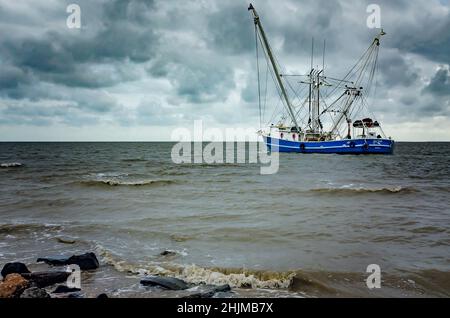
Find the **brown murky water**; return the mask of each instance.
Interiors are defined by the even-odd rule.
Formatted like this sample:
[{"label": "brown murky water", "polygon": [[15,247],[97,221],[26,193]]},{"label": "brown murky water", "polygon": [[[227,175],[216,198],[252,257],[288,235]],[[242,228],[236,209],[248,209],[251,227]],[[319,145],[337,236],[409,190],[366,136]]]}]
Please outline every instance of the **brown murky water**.
[{"label": "brown murky water", "polygon": [[[26,262],[32,268],[47,269],[47,265],[35,264],[36,257],[91,251],[96,251],[102,265],[98,271],[83,273],[83,292],[89,296],[105,292],[117,297],[182,297],[184,292],[166,291],[139,286],[139,278],[148,273],[180,277],[191,283],[231,284],[234,288],[233,296],[250,297],[310,297],[333,296],[387,297],[432,296],[448,297],[450,293],[450,195],[450,143],[399,143],[393,156],[360,156],[280,154],[280,171],[274,175],[261,175],[258,164],[175,164],[171,162],[171,143],[0,143],[0,258],[0,264],[16,260]],[[382,271],[382,289],[370,291],[365,284],[367,264],[379,264]],[[74,238],[75,244],[63,244],[56,239],[63,236]],[[160,256],[163,250],[175,251],[174,255]],[[15,161],[24,165],[14,167],[6,165]]]}]

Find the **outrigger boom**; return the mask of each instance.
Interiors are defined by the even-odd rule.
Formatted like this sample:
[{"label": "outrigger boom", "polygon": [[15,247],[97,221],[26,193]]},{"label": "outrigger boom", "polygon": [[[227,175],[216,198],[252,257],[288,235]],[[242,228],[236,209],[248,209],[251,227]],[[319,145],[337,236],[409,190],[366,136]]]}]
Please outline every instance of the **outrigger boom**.
[{"label": "outrigger boom", "polygon": [[250,4],[248,10],[250,10],[253,14],[255,26],[259,32],[261,36],[263,42],[267,51],[268,56],[272,65],[278,84],[280,88],[291,118],[299,132],[301,131],[300,127],[298,124],[292,109],[292,107],[287,94],[276,63],[266,36],[258,15],[252,4]]}]

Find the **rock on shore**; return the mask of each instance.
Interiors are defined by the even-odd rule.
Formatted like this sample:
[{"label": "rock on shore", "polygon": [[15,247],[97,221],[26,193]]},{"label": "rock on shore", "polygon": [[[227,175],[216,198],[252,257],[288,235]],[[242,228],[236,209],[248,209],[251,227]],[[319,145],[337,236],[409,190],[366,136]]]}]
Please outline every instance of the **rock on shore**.
[{"label": "rock on shore", "polygon": [[42,288],[56,284],[66,282],[68,277],[70,276],[70,272],[61,271],[58,271],[54,272],[41,272],[27,273],[21,274],[23,278],[27,279],[28,280],[37,286],[37,287]]},{"label": "rock on shore", "polygon": [[24,290],[28,288],[30,283],[19,274],[15,273],[11,274],[7,275],[4,280],[0,284],[0,298],[16,298],[20,296]]},{"label": "rock on shore", "polygon": [[35,287],[30,287],[32,288],[25,289],[21,295],[20,294],[20,298],[51,298],[51,297],[47,292],[46,290],[41,288]]},{"label": "rock on shore", "polygon": [[1,272],[2,277],[4,277],[4,278],[9,274],[15,273],[19,274],[26,273],[30,273],[30,272],[26,265],[22,263],[18,262],[14,262],[10,263],[6,263],[3,268]]},{"label": "rock on shore", "polygon": [[91,252],[80,255],[73,255],[70,257],[65,257],[61,256],[42,258],[38,258],[36,262],[44,262],[50,265],[57,266],[61,266],[66,265],[75,264],[79,266],[81,270],[88,270],[97,269],[99,266],[99,262],[95,254]]}]

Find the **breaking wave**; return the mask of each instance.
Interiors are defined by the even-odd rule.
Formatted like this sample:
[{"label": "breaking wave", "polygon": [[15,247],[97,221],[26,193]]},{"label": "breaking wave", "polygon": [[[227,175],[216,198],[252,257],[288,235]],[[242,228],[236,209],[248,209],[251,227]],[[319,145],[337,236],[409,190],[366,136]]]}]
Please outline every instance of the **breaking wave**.
[{"label": "breaking wave", "polygon": [[1,163],[0,166],[2,168],[19,167],[25,166],[21,163],[17,162],[11,162],[9,163]]},{"label": "breaking wave", "polygon": [[23,232],[38,231],[42,232],[43,231],[48,230],[56,232],[59,232],[63,230],[64,226],[57,224],[52,224],[48,223],[44,224],[36,223],[3,223],[5,224],[0,224],[0,234],[14,234]]},{"label": "breaking wave", "polygon": [[82,185],[89,186],[159,186],[168,185],[176,183],[176,181],[172,180],[138,180],[132,181],[120,180],[110,179],[106,179],[104,180],[87,180],[79,181],[78,183]]},{"label": "breaking wave", "polygon": [[112,266],[118,271],[131,273],[139,275],[157,275],[174,277],[185,280],[186,282],[196,284],[208,284],[217,285],[228,284],[232,287],[251,288],[280,289],[288,289],[295,275],[295,271],[281,272],[277,272],[253,270],[238,268],[206,268],[195,265],[183,265],[172,263],[148,263],[144,265],[135,265],[122,260],[117,259],[114,255],[98,244],[96,250],[100,256],[102,256],[104,262]]},{"label": "breaking wave", "polygon": [[323,188],[311,189],[310,192],[329,194],[352,194],[375,193],[382,193],[386,194],[403,193],[413,193],[418,191],[413,188],[397,186],[395,187],[390,187],[368,188],[361,187],[355,188],[346,187],[334,188]]}]

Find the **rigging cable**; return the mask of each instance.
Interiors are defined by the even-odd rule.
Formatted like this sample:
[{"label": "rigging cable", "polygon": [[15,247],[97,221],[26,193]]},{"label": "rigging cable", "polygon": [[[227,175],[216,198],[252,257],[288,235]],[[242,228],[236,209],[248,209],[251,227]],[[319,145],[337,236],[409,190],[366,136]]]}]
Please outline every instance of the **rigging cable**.
[{"label": "rigging cable", "polygon": [[[279,97],[283,105],[284,105],[284,98],[283,100],[281,89],[277,83],[275,76],[276,76],[274,70],[273,71],[270,67],[268,70],[270,71],[271,76],[274,83]],[[263,45],[261,37],[259,33],[257,33],[259,41],[263,50],[266,61],[268,61],[268,54]],[[273,113],[271,120],[273,119],[274,115]],[[283,110],[286,110],[287,106],[284,106],[285,109]]]},{"label": "rigging cable", "polygon": [[266,107],[267,103],[267,95],[268,79],[269,65],[267,59],[266,61],[266,65],[265,80],[264,97],[264,101],[262,117],[264,118],[262,120],[264,123]]},{"label": "rigging cable", "polygon": [[259,116],[260,128],[262,128],[262,120],[261,101],[260,82],[260,77],[259,70],[260,72],[259,66],[259,62],[258,45],[257,26],[255,23],[255,40],[256,54],[257,72],[258,90],[258,100],[259,112]]}]

